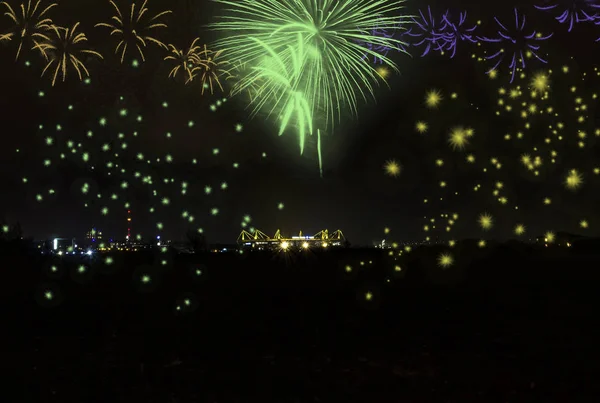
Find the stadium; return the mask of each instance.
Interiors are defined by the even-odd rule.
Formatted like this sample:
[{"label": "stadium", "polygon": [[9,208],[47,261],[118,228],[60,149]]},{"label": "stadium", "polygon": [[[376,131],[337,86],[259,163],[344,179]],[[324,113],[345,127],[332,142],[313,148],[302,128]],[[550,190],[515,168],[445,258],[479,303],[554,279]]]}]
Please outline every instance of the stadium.
[{"label": "stadium", "polygon": [[284,237],[278,229],[272,238],[260,230],[255,229],[251,231],[242,230],[237,239],[238,246],[243,249],[258,250],[266,250],[281,249],[285,250],[292,249],[309,249],[320,248],[322,249],[332,247],[336,248],[343,247],[347,247],[348,243],[341,230],[337,230],[330,234],[328,230],[321,230],[312,236],[304,235],[301,230],[297,236]]}]

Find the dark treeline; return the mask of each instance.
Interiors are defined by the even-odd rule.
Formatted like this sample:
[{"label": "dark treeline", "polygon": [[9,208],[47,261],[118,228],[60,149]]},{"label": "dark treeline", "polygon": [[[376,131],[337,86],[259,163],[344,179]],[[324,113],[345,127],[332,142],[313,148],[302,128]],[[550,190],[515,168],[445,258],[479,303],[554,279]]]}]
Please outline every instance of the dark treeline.
[{"label": "dark treeline", "polygon": [[[515,243],[491,245],[483,249],[467,242],[454,247],[455,265],[442,270],[437,264],[437,256],[448,248],[423,247],[395,258],[385,250],[351,249],[303,254],[285,253],[210,254],[177,255],[173,251],[120,254],[98,256],[57,259],[32,253],[28,247],[15,247],[24,240],[2,240],[2,293],[5,298],[5,360],[15,381],[7,382],[15,402],[245,402],[249,401],[278,402],[452,402],[459,401],[502,402],[533,401],[556,402],[594,401],[597,369],[597,313],[600,258],[592,245],[577,244],[570,248],[545,248]],[[203,249],[202,240],[197,239],[198,251]]]}]

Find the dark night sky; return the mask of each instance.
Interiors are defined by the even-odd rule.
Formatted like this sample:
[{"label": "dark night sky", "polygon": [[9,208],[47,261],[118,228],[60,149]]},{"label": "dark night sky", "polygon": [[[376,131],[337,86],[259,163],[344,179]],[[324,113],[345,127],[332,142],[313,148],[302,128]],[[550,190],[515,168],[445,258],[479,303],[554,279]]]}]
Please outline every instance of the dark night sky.
[{"label": "dark night sky", "polygon": [[[8,222],[20,221],[26,234],[39,238],[54,236],[80,236],[93,225],[118,238],[125,234],[125,199],[133,204],[134,234],[157,235],[156,222],[164,223],[163,236],[181,240],[187,228],[204,228],[209,242],[235,242],[243,215],[252,215],[251,224],[271,235],[278,227],[286,234],[341,229],[353,243],[366,244],[384,237],[383,228],[390,227],[394,239],[423,239],[424,218],[455,212],[462,218],[448,238],[481,237],[476,216],[485,211],[496,217],[497,226],[486,238],[507,237],[516,222],[524,222],[532,236],[547,230],[577,230],[578,221],[585,218],[590,224],[589,233],[597,233],[593,223],[600,221],[598,185],[590,170],[600,164],[593,136],[595,104],[589,104],[587,129],[591,137],[584,152],[569,141],[549,147],[558,151],[557,163],[532,181],[517,160],[545,133],[546,126],[536,126],[521,146],[502,141],[502,136],[522,130],[523,121],[516,113],[504,118],[495,117],[498,87],[511,88],[505,75],[492,82],[485,74],[486,66],[471,59],[473,52],[481,53],[476,44],[461,43],[454,59],[438,55],[391,55],[402,71],[378,90],[377,101],[361,105],[358,118],[345,120],[323,139],[324,179],[319,178],[315,138],[310,138],[304,156],[299,155],[296,136],[289,132],[278,138],[276,125],[259,115],[251,120],[245,101],[233,98],[213,113],[208,107],[224,95],[201,95],[197,85],[185,86],[168,78],[169,69],[163,49],[147,49],[147,62],[138,68],[119,63],[113,52],[115,40],[93,25],[111,17],[111,6],[105,0],[60,1],[52,16],[57,24],[69,25],[80,20],[91,46],[105,56],[104,61],[89,62],[92,84],[84,85],[72,77],[52,88],[47,77],[40,78],[42,60],[31,50],[16,64],[14,43],[0,44],[0,116],[2,126],[0,210]],[[529,60],[530,72],[569,65],[572,71],[564,79],[553,81],[552,93],[566,125],[575,118],[568,86],[579,85],[585,99],[599,86],[597,77],[581,84],[581,71],[592,72],[600,53],[600,26],[578,25],[570,34],[548,14],[520,2],[529,27],[555,36],[541,45],[549,66]],[[209,44],[216,37],[202,26],[212,21],[219,7],[207,1],[173,0],[149,0],[150,14],[170,7],[175,13],[167,18],[170,27],[157,35],[166,43],[187,46],[196,35]],[[146,185],[133,183],[126,192],[119,189],[121,175],[104,176],[89,166],[107,162],[99,147],[107,142],[117,146],[117,133],[139,132],[122,156],[122,167],[160,178],[174,178],[176,185],[154,184],[159,193],[172,199],[170,207],[162,207]],[[512,22],[514,2],[502,2],[481,12],[481,1],[440,1],[430,4],[436,16],[447,9],[467,10],[470,21],[482,20],[481,34],[494,35],[493,15]],[[447,131],[457,125],[472,127],[477,134],[466,153],[452,152],[447,143]],[[92,154],[92,164],[83,164],[79,155],[60,161],[58,156],[69,138]],[[585,186],[574,194],[560,185],[565,172],[576,167],[584,174]],[[175,162],[152,167],[132,161],[138,151],[155,158],[170,153]],[[436,112],[424,107],[424,94],[433,87],[442,91],[446,100]],[[86,182],[104,196],[85,207],[79,189]],[[495,181],[503,181],[509,206],[502,206],[489,194]],[[388,159],[397,159],[404,169],[398,178],[387,177],[381,167]],[[503,169],[482,174],[482,164],[495,156],[503,161]],[[425,135],[414,130],[416,120],[428,121],[431,130]],[[54,188],[58,193],[38,204],[34,195]],[[470,152],[479,160],[475,167],[464,164],[464,155]],[[192,190],[184,197],[178,195],[180,182],[186,181]],[[197,218],[190,225],[179,216],[185,209]],[[407,13],[416,14],[417,1],[407,1]],[[130,112],[126,120],[119,120],[118,110],[125,106]],[[50,148],[43,143],[46,136],[53,136],[57,143]],[[0,19],[0,33],[9,29],[9,19]],[[433,165],[438,157],[447,162],[443,171]],[[97,124],[102,115],[110,122],[104,129]],[[481,183],[485,190],[473,194],[473,184]],[[214,187],[211,196],[202,194],[205,185]],[[437,198],[458,191],[459,195],[435,202]],[[542,206],[543,197],[552,197],[552,206]],[[111,209],[107,217],[99,214],[103,205]],[[214,218],[208,211],[217,206],[221,213]],[[234,131],[236,122],[245,125],[242,133]],[[119,195],[117,203],[107,200],[113,192]],[[54,160],[50,168],[41,165],[46,158]],[[448,100],[451,92],[459,93],[458,100]],[[94,130],[93,140],[86,139],[86,131]],[[225,192],[218,188],[224,180],[229,186]],[[142,124],[134,121],[138,113],[144,117]],[[439,187],[441,179],[448,183],[446,190]],[[220,148],[219,156],[212,155],[212,148]],[[152,215],[147,210],[154,205],[158,211]],[[31,60],[32,67],[24,67],[24,60]],[[189,120],[196,122],[193,128],[186,127]],[[279,202],[286,204],[283,210],[276,209]],[[55,128],[58,123],[64,128],[58,134]],[[237,170],[232,167],[234,160],[241,165]],[[47,95],[38,98],[40,89]]]}]

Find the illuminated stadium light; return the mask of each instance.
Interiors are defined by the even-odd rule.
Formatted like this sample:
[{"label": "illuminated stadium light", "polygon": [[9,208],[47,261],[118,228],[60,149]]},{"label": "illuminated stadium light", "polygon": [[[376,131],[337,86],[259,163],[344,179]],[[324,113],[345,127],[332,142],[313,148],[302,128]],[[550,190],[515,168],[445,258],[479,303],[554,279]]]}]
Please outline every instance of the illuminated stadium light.
[{"label": "illuminated stadium light", "polygon": [[282,235],[279,229],[272,238],[258,229],[254,229],[250,231],[243,230],[238,237],[237,242],[241,247],[258,250],[281,249],[289,250],[302,249],[306,249],[318,246],[325,248],[343,247],[347,246],[347,242],[342,232],[338,230],[331,233],[327,230],[322,230],[311,236],[304,235],[301,231],[297,236],[286,237]]}]

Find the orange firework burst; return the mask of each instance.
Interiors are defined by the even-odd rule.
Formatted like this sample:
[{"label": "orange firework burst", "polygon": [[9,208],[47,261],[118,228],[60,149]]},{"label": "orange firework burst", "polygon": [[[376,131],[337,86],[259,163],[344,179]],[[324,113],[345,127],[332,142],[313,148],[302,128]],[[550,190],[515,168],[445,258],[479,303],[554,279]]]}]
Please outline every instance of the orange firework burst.
[{"label": "orange firework burst", "polygon": [[128,19],[124,18],[119,8],[113,0],[109,0],[110,4],[114,7],[116,14],[111,17],[112,23],[99,23],[94,26],[99,27],[105,27],[111,29],[110,35],[117,35],[122,38],[116,46],[115,53],[121,53],[121,63],[123,63],[128,47],[132,46],[136,47],[143,61],[145,61],[145,57],[143,48],[146,48],[149,42],[153,43],[165,49],[169,49],[164,43],[152,36],[142,33],[158,28],[168,28],[167,24],[161,22],[157,22],[157,20],[167,14],[173,13],[170,10],[162,12],[147,20],[142,20],[148,9],[146,6],[148,0],[145,0],[141,6],[136,10],[135,3],[131,4],[131,8]]},{"label": "orange firework burst", "polygon": [[230,70],[223,68],[230,63],[224,60],[219,60],[222,54],[222,50],[218,51],[210,51],[205,44],[204,49],[196,54],[192,59],[197,68],[198,73],[193,75],[192,79],[199,75],[202,86],[202,94],[209,88],[212,95],[216,84],[223,93],[224,90],[221,82],[221,78],[225,77],[226,80],[233,77]]},{"label": "orange firework burst", "polygon": [[200,38],[196,38],[186,50],[177,49],[174,45],[170,44],[169,47],[171,54],[165,57],[164,60],[171,60],[177,63],[169,73],[169,78],[175,78],[180,72],[185,74],[186,79],[185,84],[189,83],[195,77],[194,73],[199,69],[203,67],[203,65],[198,65],[198,62],[203,63],[199,55],[202,48],[196,44]]},{"label": "orange firework burst", "polygon": [[46,17],[49,10],[58,5],[53,3],[44,8],[40,8],[41,0],[38,0],[32,7],[32,1],[30,0],[25,7],[25,2],[20,4],[21,13],[17,14],[11,6],[6,2],[0,2],[7,10],[4,15],[11,19],[14,26],[11,32],[0,34],[0,42],[5,41],[10,41],[18,37],[19,43],[15,59],[16,61],[19,58],[24,42],[30,38],[36,46],[41,41],[46,41],[50,38],[43,32],[51,31],[53,23],[51,19]]},{"label": "orange firework burst", "polygon": [[42,72],[42,76],[51,68],[53,68],[52,85],[55,85],[59,72],[62,72],[62,77],[63,83],[66,79],[68,66],[71,66],[77,73],[80,80],[82,80],[84,75],[89,77],[89,73],[79,55],[90,55],[102,58],[101,54],[90,49],[84,49],[78,47],[87,41],[85,34],[77,31],[79,24],[78,22],[71,28],[65,28],[52,25],[53,37],[42,43],[36,44],[35,49],[38,49],[47,61],[47,64]]}]

